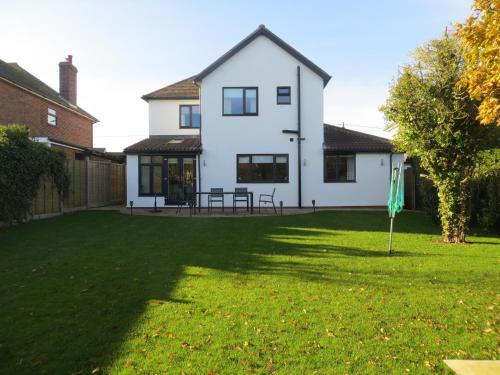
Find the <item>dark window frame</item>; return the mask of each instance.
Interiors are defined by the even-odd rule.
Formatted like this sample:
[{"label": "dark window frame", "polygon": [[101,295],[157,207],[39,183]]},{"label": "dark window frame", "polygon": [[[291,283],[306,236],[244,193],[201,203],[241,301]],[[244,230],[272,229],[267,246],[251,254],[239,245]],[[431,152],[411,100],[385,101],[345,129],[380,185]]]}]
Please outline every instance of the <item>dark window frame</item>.
[{"label": "dark window frame", "polygon": [[[258,116],[259,112],[259,92],[258,87],[251,86],[231,87],[224,86],[223,88],[222,86],[222,116]],[[241,114],[226,114],[224,111],[224,90],[226,90],[227,89],[242,89],[243,91],[243,98],[242,96],[243,103],[242,107],[243,109],[243,113]],[[254,113],[247,113],[246,110],[246,90],[255,90],[256,92],[256,112]]]},{"label": "dark window frame", "polygon": [[[277,86],[277,90],[276,91],[277,95],[276,100],[277,105],[290,105],[291,103],[291,86]],[[288,102],[279,102],[279,97],[288,97]],[[284,94],[280,93],[280,89],[288,89],[288,94]]]},{"label": "dark window frame", "polygon": [[[236,154],[236,183],[289,183],[289,154],[272,154],[266,153],[268,154]],[[252,164],[252,156],[273,156],[273,181],[261,181],[252,179],[248,180],[239,179],[239,172],[238,168],[239,164],[239,157],[250,157],[250,164]],[[281,179],[277,180],[275,176],[276,168],[276,157],[286,157],[286,163],[287,175],[286,180]]]},{"label": "dark window frame", "polygon": [[[192,125],[193,119],[193,108],[191,108],[196,106],[199,107],[201,106],[198,104],[182,104],[180,105],[179,106],[179,128],[182,129],[200,129],[201,127],[201,107],[200,110],[200,125],[198,126],[194,126]],[[182,108],[184,107],[188,107],[189,109],[189,113],[190,125],[188,126],[183,126],[182,123]]]},{"label": "dark window frame", "polygon": [[[138,156],[138,196],[145,197],[149,197],[157,195],[158,196],[162,196],[164,192],[163,182],[165,173],[164,168],[164,164],[165,156],[156,154],[142,154]],[[142,166],[157,167],[161,167],[161,184],[162,188],[160,193],[141,193],[142,171]],[[153,163],[152,161],[148,163],[141,163],[141,157],[151,157],[151,161],[154,156],[159,157],[157,156],[162,156],[162,163]],[[149,181],[150,191],[154,184],[154,168],[150,168],[149,173]]]},{"label": "dark window frame", "polygon": [[[324,153],[323,159],[323,163],[324,183],[356,183],[356,179],[357,175],[356,170],[356,153]],[[339,161],[341,157],[353,157],[354,161],[354,180],[339,180]],[[326,158],[328,157],[335,157],[336,169],[335,167],[336,173],[336,177],[332,178],[327,177],[327,167]]]},{"label": "dark window frame", "polygon": [[[57,126],[57,110],[53,108],[49,107],[47,109],[47,124],[51,126]],[[54,120],[54,124],[50,123],[49,119],[51,116]],[[50,113],[51,109],[54,113],[55,114]]]}]

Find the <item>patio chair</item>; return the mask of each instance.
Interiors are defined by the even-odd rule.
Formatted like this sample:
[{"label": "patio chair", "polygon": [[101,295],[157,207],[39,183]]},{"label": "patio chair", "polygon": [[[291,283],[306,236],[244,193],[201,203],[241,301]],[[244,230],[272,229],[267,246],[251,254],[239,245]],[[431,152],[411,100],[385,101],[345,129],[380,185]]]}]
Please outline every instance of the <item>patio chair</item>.
[{"label": "patio chair", "polygon": [[277,216],[277,212],[274,201],[274,197],[276,189],[277,188],[274,188],[272,194],[260,194],[259,199],[259,212],[260,214],[261,204],[261,203],[268,204],[266,203],[271,203],[273,207],[275,213]]},{"label": "patio chair", "polygon": [[236,212],[238,202],[246,202],[246,208],[248,213],[249,209],[249,202],[248,191],[246,187],[243,187],[239,188],[235,188],[235,192],[233,195],[233,212]]},{"label": "patio chair", "polygon": [[210,189],[210,193],[208,196],[208,208],[210,212],[212,209],[213,203],[221,203],[222,205],[222,210],[224,213],[224,199],[223,188],[212,188]]}]

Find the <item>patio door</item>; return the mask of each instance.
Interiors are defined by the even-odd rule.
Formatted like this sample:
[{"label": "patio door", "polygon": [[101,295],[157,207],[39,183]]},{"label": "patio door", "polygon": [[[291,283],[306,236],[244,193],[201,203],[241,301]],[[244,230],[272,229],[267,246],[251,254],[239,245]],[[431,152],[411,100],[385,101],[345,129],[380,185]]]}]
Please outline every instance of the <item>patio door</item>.
[{"label": "patio door", "polygon": [[173,157],[167,156],[164,160],[164,185],[164,189],[167,193],[167,204],[171,205],[175,205],[184,200],[186,195],[195,191],[196,172],[195,163],[196,158],[191,156],[187,157]]}]

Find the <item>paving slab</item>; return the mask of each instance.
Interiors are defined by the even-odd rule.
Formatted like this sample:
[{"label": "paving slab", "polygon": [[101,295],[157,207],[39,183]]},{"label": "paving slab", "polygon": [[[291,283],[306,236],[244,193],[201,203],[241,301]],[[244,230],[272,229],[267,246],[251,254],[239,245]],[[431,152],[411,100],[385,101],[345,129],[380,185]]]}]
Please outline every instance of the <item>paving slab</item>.
[{"label": "paving slab", "polygon": [[500,361],[490,360],[445,360],[444,362],[458,375],[500,375]]}]

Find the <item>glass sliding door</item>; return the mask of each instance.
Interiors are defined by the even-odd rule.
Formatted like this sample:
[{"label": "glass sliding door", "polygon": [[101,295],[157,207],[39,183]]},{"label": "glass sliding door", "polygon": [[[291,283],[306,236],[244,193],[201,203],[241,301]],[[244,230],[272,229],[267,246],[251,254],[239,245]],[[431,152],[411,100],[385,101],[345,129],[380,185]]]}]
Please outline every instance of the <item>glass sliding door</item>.
[{"label": "glass sliding door", "polygon": [[179,165],[178,158],[167,158],[167,195],[169,204],[175,204],[182,199],[182,182],[180,178],[178,170],[179,170]]},{"label": "glass sliding door", "polygon": [[178,204],[185,199],[185,195],[196,191],[195,185],[196,179],[196,172],[195,157],[175,157],[167,156],[164,163],[165,173],[167,177],[166,180],[165,187],[167,199],[167,204],[172,205]]}]

